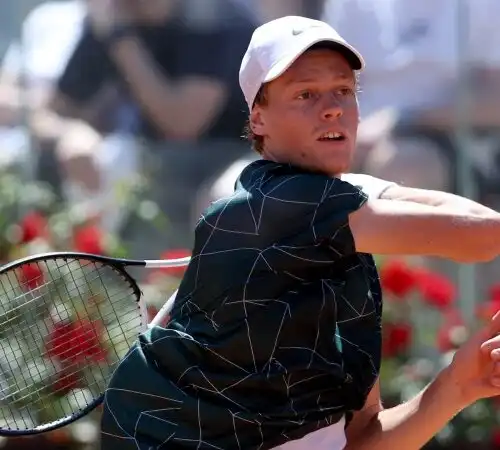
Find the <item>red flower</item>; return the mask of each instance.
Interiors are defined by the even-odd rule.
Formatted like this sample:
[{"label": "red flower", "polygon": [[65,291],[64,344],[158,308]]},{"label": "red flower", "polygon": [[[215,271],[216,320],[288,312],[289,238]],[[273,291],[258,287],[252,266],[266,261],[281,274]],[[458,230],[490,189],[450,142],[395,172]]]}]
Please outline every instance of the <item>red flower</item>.
[{"label": "red flower", "polygon": [[437,308],[442,310],[447,308],[453,304],[456,297],[456,287],[449,279],[442,275],[437,273],[431,272],[425,269],[419,269],[417,272],[417,288],[421,294],[425,302]]},{"label": "red flower", "polygon": [[493,284],[489,289],[489,295],[491,300],[500,302],[500,284]]},{"label": "red flower", "polygon": [[82,227],[76,230],[73,237],[75,251],[93,254],[100,255],[104,254],[104,249],[102,236],[102,232],[97,226],[93,225],[87,225],[89,226]]},{"label": "red flower", "polygon": [[410,325],[405,323],[388,323],[384,325],[382,344],[382,352],[384,357],[393,357],[401,354],[407,351],[411,343],[412,337],[412,329]]},{"label": "red flower", "polygon": [[99,337],[100,332],[98,324],[82,320],[74,322],[60,323],[55,324],[54,328],[49,336],[46,346],[48,356],[59,359],[60,363],[77,363],[89,360],[93,362],[103,362],[106,358],[106,351],[102,348]]},{"label": "red flower", "polygon": [[37,263],[32,263],[30,264],[24,264],[19,267],[18,271],[19,282],[23,290],[28,291],[34,289],[38,287],[44,283],[44,276],[42,271]]},{"label": "red flower", "polygon": [[21,243],[28,243],[38,238],[43,237],[47,237],[47,220],[40,213],[36,212],[30,212],[23,218],[20,224],[21,230]]},{"label": "red flower", "polygon": [[383,288],[388,292],[397,297],[401,298],[409,294],[414,287],[416,280],[414,270],[403,261],[399,260],[391,260],[383,265],[380,272],[381,283]]},{"label": "red flower", "polygon": [[[169,250],[162,253],[160,257],[162,259],[177,259],[191,256],[191,254],[188,250],[184,249],[175,249],[173,250]],[[176,277],[182,278],[186,270],[186,266],[177,267],[163,268],[159,270],[163,273]]]}]

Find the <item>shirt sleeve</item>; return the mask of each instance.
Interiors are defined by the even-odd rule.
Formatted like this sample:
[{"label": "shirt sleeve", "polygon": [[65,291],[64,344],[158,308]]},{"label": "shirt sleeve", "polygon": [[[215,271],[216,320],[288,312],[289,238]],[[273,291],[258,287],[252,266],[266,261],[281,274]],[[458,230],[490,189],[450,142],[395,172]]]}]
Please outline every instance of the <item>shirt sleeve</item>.
[{"label": "shirt sleeve", "polygon": [[353,185],[357,186],[370,198],[380,198],[383,193],[389,188],[397,185],[397,183],[385,180],[378,178],[365,174],[359,174],[350,173],[346,174],[343,174],[341,178],[345,181]]},{"label": "shirt sleeve", "polygon": [[[357,253],[353,236],[349,224],[349,216],[360,208],[367,200],[366,194],[358,187],[337,178],[290,169],[285,165],[258,162],[244,170],[232,196],[215,202],[207,208],[196,228],[194,255],[201,256],[196,264],[218,266],[221,273],[228,270],[233,272],[233,283],[244,283],[250,274],[283,273],[301,278],[307,278],[313,270],[316,276],[322,272],[327,277],[332,264]],[[238,271],[232,271],[234,266],[239,267]]]},{"label": "shirt sleeve", "polygon": [[356,252],[354,239],[349,226],[349,215],[359,209],[366,201],[368,197],[360,188],[338,178],[331,178],[323,175],[307,174],[300,174],[284,177],[278,177],[261,190],[263,204],[260,231],[265,240],[278,246],[301,249],[306,248],[316,249],[319,244],[325,244],[333,251],[334,259],[350,255]]},{"label": "shirt sleeve", "polygon": [[57,85],[59,92],[77,103],[81,103],[97,94],[106,81],[113,75],[114,67],[103,45],[94,37],[87,24],[59,80]]},{"label": "shirt sleeve", "polygon": [[218,30],[195,31],[187,34],[183,37],[184,41],[183,45],[184,49],[180,57],[183,60],[181,64],[184,76],[195,76],[207,78],[219,81],[225,84],[231,84],[238,72],[240,59],[239,55],[243,54],[245,46],[250,35],[251,31],[246,32],[246,28],[239,30],[232,27],[226,27]]}]

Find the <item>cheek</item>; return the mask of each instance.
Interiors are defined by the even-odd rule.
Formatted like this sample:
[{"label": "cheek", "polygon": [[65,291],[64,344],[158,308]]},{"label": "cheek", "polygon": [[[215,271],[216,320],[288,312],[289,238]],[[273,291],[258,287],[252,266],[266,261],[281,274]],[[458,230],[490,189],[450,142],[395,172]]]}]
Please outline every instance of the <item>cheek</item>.
[{"label": "cheek", "polygon": [[290,111],[284,111],[281,113],[276,115],[268,125],[271,137],[289,145],[294,143],[298,139],[300,140],[301,133],[303,133],[304,127],[303,123],[299,115],[295,113],[290,113]]},{"label": "cheek", "polygon": [[358,99],[354,99],[346,104],[345,103],[344,110],[344,116],[348,118],[350,122],[355,123],[355,124],[359,123],[359,104],[357,100]]},{"label": "cheek", "polygon": [[285,112],[284,111],[281,117],[282,122],[287,124],[287,128],[290,136],[295,140],[302,140],[310,138],[311,132],[314,127],[314,117],[316,117],[314,111],[310,109],[303,108]]}]

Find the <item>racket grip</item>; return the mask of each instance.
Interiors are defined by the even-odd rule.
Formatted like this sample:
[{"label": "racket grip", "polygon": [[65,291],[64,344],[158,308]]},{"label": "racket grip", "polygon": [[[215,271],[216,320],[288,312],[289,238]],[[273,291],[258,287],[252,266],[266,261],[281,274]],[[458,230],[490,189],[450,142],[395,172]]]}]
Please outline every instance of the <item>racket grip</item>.
[{"label": "racket grip", "polygon": [[148,325],[148,329],[154,326],[163,325],[165,319],[172,310],[178,290],[177,289],[165,303],[158,312]]}]

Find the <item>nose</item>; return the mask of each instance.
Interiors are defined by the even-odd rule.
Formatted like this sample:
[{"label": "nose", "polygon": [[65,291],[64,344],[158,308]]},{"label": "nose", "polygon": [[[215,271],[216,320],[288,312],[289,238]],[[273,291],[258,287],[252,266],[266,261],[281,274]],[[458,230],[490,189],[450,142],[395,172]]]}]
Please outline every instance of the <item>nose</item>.
[{"label": "nose", "polygon": [[324,100],[322,106],[321,115],[324,120],[330,120],[339,119],[343,114],[343,109],[341,104],[337,98],[333,95],[328,95]]}]

